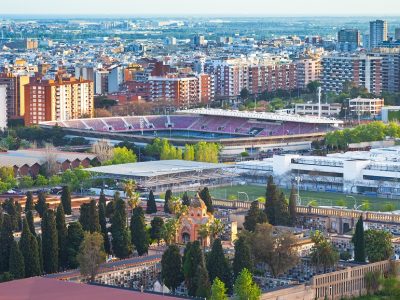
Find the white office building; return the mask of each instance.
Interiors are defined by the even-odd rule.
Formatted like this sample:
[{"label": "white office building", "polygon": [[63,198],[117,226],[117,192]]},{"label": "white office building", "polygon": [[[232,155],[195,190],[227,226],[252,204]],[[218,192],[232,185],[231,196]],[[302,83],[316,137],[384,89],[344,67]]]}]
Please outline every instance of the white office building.
[{"label": "white office building", "polygon": [[6,85],[0,85],[0,130],[5,130],[3,129],[7,128],[7,90]]}]

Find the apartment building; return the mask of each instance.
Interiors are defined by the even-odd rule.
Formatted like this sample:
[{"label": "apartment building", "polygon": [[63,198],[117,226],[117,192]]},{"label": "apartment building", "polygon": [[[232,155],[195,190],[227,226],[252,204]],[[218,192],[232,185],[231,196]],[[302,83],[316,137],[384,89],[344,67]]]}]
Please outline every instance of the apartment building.
[{"label": "apartment building", "polygon": [[383,42],[388,40],[388,26],[387,21],[381,20],[377,20],[375,21],[371,21],[370,24],[370,49],[377,47]]},{"label": "apartment building", "polygon": [[23,117],[25,113],[25,106],[24,85],[29,83],[29,76],[25,75],[19,75],[12,73],[0,73],[0,85],[6,86],[7,117],[8,119],[18,117]]},{"label": "apartment building", "polygon": [[0,131],[5,130],[3,129],[7,128],[7,117],[8,119],[7,112],[7,86],[5,85],[0,85]]},{"label": "apartment building", "polygon": [[97,69],[95,73],[95,94],[98,95],[102,95],[108,93],[108,81],[109,71],[104,69]]},{"label": "apartment building", "polygon": [[349,100],[349,108],[350,112],[354,115],[361,116],[365,115],[372,116],[377,116],[381,114],[382,109],[384,105],[384,99],[371,99],[361,98],[360,97],[353,99]]},{"label": "apartment building", "polygon": [[315,81],[320,81],[321,77],[322,68],[321,59],[317,58],[308,58],[304,59],[301,59],[297,61],[296,60],[297,72],[297,80],[298,88],[303,89],[305,89],[310,82]]},{"label": "apartment building", "polygon": [[340,51],[350,51],[348,52],[354,51],[360,46],[361,42],[361,38],[360,31],[356,29],[343,29],[338,32],[338,37],[337,50]]},{"label": "apartment building", "polygon": [[400,92],[400,48],[375,48],[370,55],[382,58],[382,91],[393,93]]},{"label": "apartment building", "polygon": [[361,87],[365,87],[369,92],[378,95],[382,92],[382,57],[373,56],[364,54],[345,54],[333,53],[333,54],[323,57],[322,62],[322,66],[323,70],[322,75],[322,87],[325,93],[330,92],[338,93],[342,92],[345,83],[351,82],[356,84]]},{"label": "apartment building", "polygon": [[55,80],[43,80],[35,78],[31,78],[30,83],[24,86],[26,104],[25,121],[25,125],[37,124],[44,121],[62,121],[84,117],[92,117],[94,112],[94,86],[93,81],[73,78],[66,79],[58,78]]}]

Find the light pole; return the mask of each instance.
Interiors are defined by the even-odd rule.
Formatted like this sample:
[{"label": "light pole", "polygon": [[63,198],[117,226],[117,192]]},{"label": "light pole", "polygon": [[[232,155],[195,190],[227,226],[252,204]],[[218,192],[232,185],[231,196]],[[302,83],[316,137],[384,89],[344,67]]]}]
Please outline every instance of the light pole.
[{"label": "light pole", "polygon": [[[348,195],[345,196],[348,198],[352,198],[354,201],[354,209],[357,210],[357,200],[354,196]],[[360,208],[362,206],[361,204]]]},{"label": "light pole", "polygon": [[301,200],[299,192],[300,190],[300,183],[302,180],[303,179],[299,176],[296,176],[295,178],[297,186],[297,205],[300,205],[301,207]]}]

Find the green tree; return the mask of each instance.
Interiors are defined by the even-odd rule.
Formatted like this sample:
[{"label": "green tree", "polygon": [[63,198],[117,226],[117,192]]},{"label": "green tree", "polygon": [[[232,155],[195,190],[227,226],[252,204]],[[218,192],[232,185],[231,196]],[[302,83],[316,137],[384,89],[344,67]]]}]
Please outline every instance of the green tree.
[{"label": "green tree", "polygon": [[322,268],[322,270],[326,273],[328,269],[336,265],[339,260],[339,253],[331,243],[317,230],[312,236],[312,241],[314,242],[314,246],[312,247],[310,255],[311,259],[311,263],[318,268]]},{"label": "green tree", "polygon": [[245,268],[251,272],[253,269],[253,258],[251,254],[251,250],[249,241],[248,240],[244,235],[240,235],[238,239],[235,242],[235,253],[233,261],[233,268],[234,278],[238,278],[237,277],[241,271]]},{"label": "green tree", "polygon": [[197,285],[195,296],[200,298],[207,299],[210,297],[210,293],[211,287],[209,277],[207,270],[203,260],[203,262],[199,264],[196,274],[196,287]]},{"label": "green tree", "polygon": [[67,185],[62,187],[61,200],[61,201],[65,214],[70,215],[71,215],[72,212],[71,207],[71,196],[70,187]]},{"label": "green tree", "polygon": [[12,225],[12,229],[17,231],[19,229],[18,226],[18,215],[17,208],[13,199],[11,198],[7,199],[6,199],[2,206],[4,210],[10,217]]},{"label": "green tree", "polygon": [[118,199],[115,203],[115,209],[111,221],[112,246],[114,253],[117,257],[121,259],[126,258],[131,254],[132,248],[130,241],[129,233],[127,229],[126,218],[126,207],[125,203],[122,199]]},{"label": "green tree", "polygon": [[102,235],[103,233],[104,241],[104,249],[108,255],[111,251],[110,247],[110,243],[108,235],[108,230],[107,225],[106,214],[105,201],[100,201],[99,199],[98,213],[99,211],[99,222],[101,230]]},{"label": "green tree", "polygon": [[111,165],[120,164],[133,163],[137,161],[137,157],[135,153],[131,150],[126,148],[127,147],[123,147],[121,148],[117,147],[113,149],[113,155],[112,159],[107,161],[102,164],[107,165]]},{"label": "green tree", "polygon": [[58,236],[56,226],[55,216],[53,210],[47,209],[44,214],[41,225],[42,233],[42,242],[43,262],[43,266],[44,272],[49,274],[54,273],[58,271]]},{"label": "green tree", "polygon": [[36,236],[36,232],[35,228],[33,215],[32,211],[30,211],[26,213],[26,217],[28,224],[29,229],[34,236]]},{"label": "green tree", "polygon": [[178,220],[174,218],[170,218],[165,222],[163,227],[162,228],[162,234],[161,232],[162,238],[168,246],[176,241],[177,228],[178,224]]},{"label": "green tree", "polygon": [[216,278],[220,278],[225,284],[229,290],[232,286],[232,272],[231,267],[223,252],[221,241],[220,239],[216,239],[213,243],[211,251],[207,256],[207,267],[209,275],[210,281],[213,282]]},{"label": "green tree", "polygon": [[48,181],[46,177],[40,174],[39,174],[36,179],[35,181],[35,185],[38,186],[46,186],[48,185]]},{"label": "green tree", "polygon": [[23,221],[23,229],[20,240],[19,245],[24,259],[25,271],[25,276],[30,277],[37,276],[41,274],[40,262],[39,251],[37,240],[31,232],[28,227],[28,223],[25,218]]},{"label": "green tree", "polygon": [[224,282],[222,282],[218,277],[214,279],[211,289],[211,293],[210,300],[228,300],[227,292],[227,288],[225,286]]},{"label": "green tree", "polygon": [[79,252],[80,246],[84,238],[84,232],[82,227],[80,223],[78,222],[73,222],[68,225],[67,243],[67,249],[68,264],[68,268],[74,269],[78,267],[79,265],[77,258],[77,256]]},{"label": "green tree", "polygon": [[234,287],[234,295],[235,299],[240,300],[256,300],[260,299],[261,294],[261,290],[253,280],[251,273],[247,269],[243,269],[239,274],[235,282]]},{"label": "green tree", "polygon": [[26,194],[25,211],[27,214],[30,211],[34,210],[34,205],[32,192],[27,192]]},{"label": "green tree", "polygon": [[98,272],[101,263],[105,262],[106,258],[106,254],[103,248],[104,243],[102,234],[98,232],[91,233],[87,231],[84,235],[83,243],[82,241],[77,259],[79,263],[80,269],[81,274],[85,277],[87,277],[90,282],[93,282]]},{"label": "green tree", "polygon": [[243,224],[244,228],[252,233],[255,229],[257,224],[267,223],[268,221],[266,214],[259,208],[259,202],[257,201],[253,201],[255,202],[252,202],[249,210],[247,215],[245,216],[245,220]]},{"label": "green tree", "polygon": [[269,223],[275,226],[280,225],[287,225],[289,222],[289,218],[288,205],[286,201],[284,193],[280,191],[274,182],[272,176],[269,176],[267,185],[266,194],[265,212],[267,216]]},{"label": "green tree", "polygon": [[38,196],[38,200],[36,204],[35,205],[35,209],[38,213],[41,218],[43,218],[44,215],[46,210],[48,209],[48,205],[46,202],[46,195],[43,193],[45,192],[39,192]]},{"label": "green tree", "polygon": [[292,185],[291,191],[289,199],[289,223],[292,227],[293,226],[296,224],[297,217],[297,213],[296,211],[298,194],[294,185]]},{"label": "green tree", "polygon": [[18,243],[14,240],[11,245],[10,251],[9,264],[9,271],[13,276],[14,279],[20,279],[25,277],[25,269],[24,258],[20,250]]},{"label": "green tree", "polygon": [[175,245],[169,245],[166,251],[163,253],[161,261],[162,270],[161,275],[164,283],[173,293],[179,285],[180,285],[184,278],[182,270],[182,259],[179,248]]},{"label": "green tree", "polygon": [[188,196],[187,192],[184,192],[183,196],[182,197],[182,204],[186,206],[190,206],[190,200]]},{"label": "green tree", "polygon": [[354,234],[352,238],[352,242],[354,245],[354,261],[362,263],[366,261],[365,246],[365,240],[364,231],[363,218],[361,215],[356,225],[355,233]]},{"label": "green tree", "polygon": [[365,251],[369,262],[372,263],[380,261],[387,260],[393,255],[393,248],[391,240],[392,236],[389,232],[381,230],[368,229],[370,230],[365,231]]},{"label": "green tree", "polygon": [[154,217],[151,222],[150,234],[150,238],[154,241],[157,241],[158,246],[162,237],[162,232],[164,224],[164,222],[162,218],[158,217]]},{"label": "green tree", "polygon": [[11,217],[7,214],[3,215],[3,220],[0,232],[0,273],[9,271],[9,265],[10,251],[12,244],[14,240],[13,231],[13,227]]},{"label": "green tree", "polygon": [[99,207],[101,203],[102,204],[104,205],[104,209],[107,205],[107,199],[105,195],[103,190],[101,190],[99,197]]},{"label": "green tree", "polygon": [[33,187],[35,182],[34,181],[32,177],[30,176],[23,176],[23,177],[19,179],[19,188],[29,188]]},{"label": "green tree", "polygon": [[204,259],[202,251],[200,247],[200,243],[197,241],[187,244],[185,250],[183,262],[183,270],[186,286],[188,290],[188,296],[196,296],[197,287],[197,279],[196,275],[200,264],[204,263]]},{"label": "green tree", "polygon": [[58,255],[59,262],[58,260],[58,265],[61,270],[67,268],[68,264],[67,243],[67,238],[68,232],[65,220],[65,216],[64,209],[62,204],[61,204],[57,207],[56,216],[56,225],[58,240],[58,246],[59,250]]},{"label": "green tree", "polygon": [[157,208],[155,198],[152,190],[151,190],[148,197],[146,211],[147,214],[152,214],[157,212]]},{"label": "green tree", "polygon": [[101,230],[99,222],[99,215],[95,200],[94,199],[87,203],[81,204],[79,222],[80,222],[82,226],[84,231],[88,231],[92,233],[95,232],[100,232]]},{"label": "green tree", "polygon": [[44,270],[43,253],[43,246],[42,239],[41,235],[37,235],[36,238],[38,247],[39,259],[39,264],[40,274],[43,274]]},{"label": "green tree", "polygon": [[164,211],[166,213],[171,213],[169,207],[169,201],[172,197],[172,192],[169,188],[169,190],[167,190],[165,194]]},{"label": "green tree", "polygon": [[205,187],[200,191],[199,196],[204,202],[207,207],[207,212],[213,213],[214,209],[213,207],[212,200],[208,187]]},{"label": "green tree", "polygon": [[137,251],[139,256],[145,255],[148,251],[149,245],[149,240],[146,229],[145,219],[142,207],[136,207],[133,211],[131,219],[130,230],[131,228],[131,241]]},{"label": "green tree", "polygon": [[186,144],[185,147],[184,153],[183,155],[183,159],[187,161],[194,161],[195,159],[195,152],[194,147],[195,146]]}]

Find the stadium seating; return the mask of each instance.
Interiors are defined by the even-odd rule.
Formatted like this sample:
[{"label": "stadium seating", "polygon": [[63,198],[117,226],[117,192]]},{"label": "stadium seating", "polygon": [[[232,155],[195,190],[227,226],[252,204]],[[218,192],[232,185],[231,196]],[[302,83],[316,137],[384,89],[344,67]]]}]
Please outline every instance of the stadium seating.
[{"label": "stadium seating", "polygon": [[127,130],[127,127],[123,119],[121,118],[104,118],[104,120],[108,126],[108,127],[112,127],[114,131],[120,131]]}]

